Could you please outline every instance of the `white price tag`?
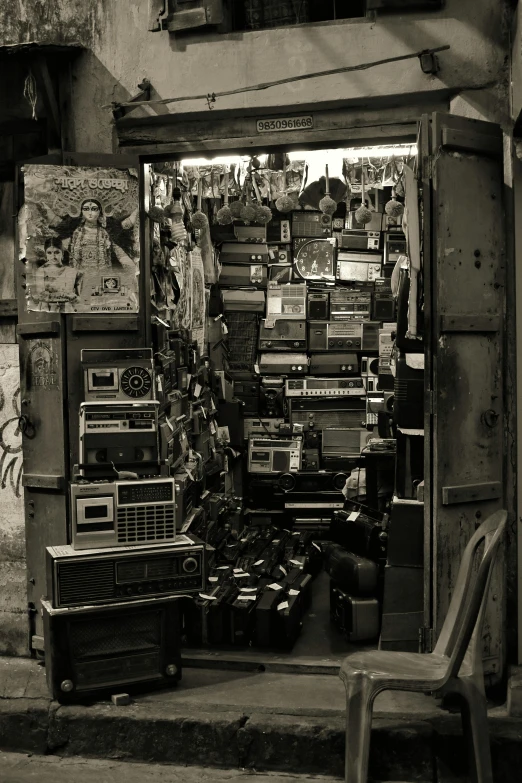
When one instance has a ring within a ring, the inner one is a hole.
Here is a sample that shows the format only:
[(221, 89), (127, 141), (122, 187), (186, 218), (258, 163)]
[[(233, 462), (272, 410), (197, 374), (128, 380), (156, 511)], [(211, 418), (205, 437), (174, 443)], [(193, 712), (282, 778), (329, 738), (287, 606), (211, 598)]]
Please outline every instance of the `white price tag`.
[(198, 383), (197, 382), (194, 388), (194, 397), (197, 398), (200, 396), (202, 390), (202, 386)]
[(218, 581), (218, 577), (216, 576), (209, 576), (208, 579), (209, 582), (216, 582)]
[(256, 561), (254, 564), (254, 566), (258, 566), (262, 564), (263, 562), (264, 564), (264, 560), (263, 559)]
[(235, 578), (246, 578), (250, 577), (250, 574), (245, 572), (241, 573), (235, 573)]
[(303, 567), (303, 563), (299, 561), (293, 559), (288, 561), (289, 563), (298, 567)]
[(273, 583), (267, 586), (269, 587), (267, 588), (278, 591), (283, 589), (282, 586), (276, 583)]
[(360, 512), (356, 511), (352, 511), (348, 517), (348, 521), (356, 521), (358, 518), (360, 514)]
[(280, 566), (280, 570), (282, 571), (285, 576), (289, 575), (288, 574), (287, 570), (282, 566)]
[(216, 597), (214, 596), (210, 596), (206, 594), (203, 593), (199, 593), (199, 597), (203, 599), (210, 600), (216, 600)]
[(288, 601), (282, 601), (277, 607), (277, 611), (282, 610), (288, 608), (289, 604), (288, 605)]
[(252, 595), (246, 595), (240, 594), (237, 598), (237, 600), (248, 601), (254, 601), (256, 600), (256, 596)]
[(294, 596), (299, 595), (300, 590), (296, 590), (292, 588), (292, 589), (289, 590), (288, 593), (290, 596)]
[(257, 592), (257, 587), (241, 587), (240, 589), (242, 593), (246, 593), (248, 592), (252, 593), (253, 592)]
[(312, 542), (312, 545), (320, 552), (322, 551), (320, 547), (316, 542)]

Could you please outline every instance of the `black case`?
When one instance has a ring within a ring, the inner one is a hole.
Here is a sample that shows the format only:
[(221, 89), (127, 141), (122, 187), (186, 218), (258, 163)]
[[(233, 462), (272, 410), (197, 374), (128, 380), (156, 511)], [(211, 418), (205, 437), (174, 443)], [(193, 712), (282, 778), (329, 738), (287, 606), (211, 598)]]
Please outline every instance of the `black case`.
[(371, 519), (365, 514), (361, 512), (337, 511), (333, 514), (330, 530), (330, 536), (331, 540), (357, 555), (378, 562), (386, 559), (387, 535), (381, 522)]
[(331, 621), (350, 643), (376, 640), (379, 636), (380, 624), (380, 609), (378, 600), (374, 598), (354, 597), (343, 591), (332, 582), (330, 586), (330, 611)]
[(326, 548), (325, 557), (325, 569), (336, 586), (354, 596), (377, 596), (379, 571), (377, 564), (369, 559), (358, 556), (346, 550), (338, 544), (331, 544)]

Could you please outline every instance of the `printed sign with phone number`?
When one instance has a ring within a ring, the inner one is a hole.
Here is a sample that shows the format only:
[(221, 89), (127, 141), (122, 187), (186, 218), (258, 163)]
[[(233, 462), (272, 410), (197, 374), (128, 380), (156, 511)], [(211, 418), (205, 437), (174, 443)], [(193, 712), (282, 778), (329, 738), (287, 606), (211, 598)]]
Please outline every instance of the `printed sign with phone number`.
[(274, 131), (289, 131), (297, 129), (309, 129), (313, 128), (313, 116), (302, 116), (300, 117), (295, 117), (272, 119), (267, 119), (257, 120), (256, 125), (258, 133), (262, 133)]

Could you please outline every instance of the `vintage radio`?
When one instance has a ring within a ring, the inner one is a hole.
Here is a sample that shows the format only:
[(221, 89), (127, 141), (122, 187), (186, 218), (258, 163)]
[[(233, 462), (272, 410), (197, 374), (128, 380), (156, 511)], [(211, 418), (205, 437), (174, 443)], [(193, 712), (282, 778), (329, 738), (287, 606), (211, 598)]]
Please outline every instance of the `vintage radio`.
[(391, 363), (395, 340), (396, 326), (392, 324), (384, 326), (379, 332), (379, 353), (378, 376), (378, 382), (380, 389), (388, 391), (392, 391), (394, 387), (394, 380)]
[(261, 436), (265, 435), (269, 437), (276, 436), (279, 434), (280, 426), (285, 423), (283, 418), (244, 418), (244, 436), (246, 440), (252, 436)]
[(342, 590), (332, 581), (330, 589), (330, 614), (332, 623), (345, 637), (349, 643), (375, 640), (379, 637), (380, 623), (380, 608), (379, 601), (372, 597), (355, 597)]
[(332, 217), (318, 211), (305, 210), (301, 211), (296, 211), (292, 212), (292, 225), (291, 229), (293, 237), (330, 237), (332, 233)]
[(362, 450), (366, 444), (368, 433), (366, 429), (358, 428), (334, 427), (330, 427), (323, 430), (321, 457), (324, 469), (338, 469), (347, 467), (347, 461), (353, 461), (358, 459)]
[(330, 312), (330, 308), (329, 304), (330, 298), (330, 292), (326, 290), (324, 291), (320, 291), (308, 290), (308, 318), (312, 320), (328, 320)]
[(240, 225), (237, 223), (233, 224), (234, 235), (238, 242), (243, 243), (259, 244), (261, 243), (266, 244), (266, 235), (267, 233), (265, 225)]
[(291, 265), (283, 264), (273, 264), (268, 266), (268, 280), (272, 283), (282, 284), (291, 283), (293, 280), (293, 269)]
[[(385, 399), (385, 395), (390, 393), (379, 391), (375, 392), (367, 391), (366, 402), (366, 412), (365, 425), (368, 427), (378, 425), (379, 413), (383, 411), (390, 413), (393, 412), (393, 404), (390, 412), (387, 408)], [(393, 394), (389, 398), (393, 402)]]
[(404, 235), (395, 233), (387, 233), (384, 242), (384, 263), (387, 265), (395, 265), (398, 260), (400, 255), (405, 255), (407, 251), (406, 239)]
[(283, 416), (284, 412), (284, 380), (280, 377), (261, 377), (260, 391), (259, 412), (261, 417), (266, 417), (279, 418)]
[(321, 468), (320, 461), (319, 449), (306, 449), (306, 447), (303, 451), (302, 470), (312, 470), (317, 471)]
[(328, 239), (294, 239), (294, 255), (293, 264), (296, 274), (303, 279), (313, 281), (335, 281), (336, 238), (330, 238)]
[(260, 326), (258, 348), (263, 351), (277, 351), (306, 350), (307, 344), (307, 335), (306, 320), (301, 321), (279, 318), (274, 322), (269, 320), (270, 327), (267, 326), (267, 319), (262, 319)]
[(137, 403), (106, 403), (98, 402), (80, 403), (80, 442), (79, 446), (80, 474), (87, 478), (104, 478), (114, 476), (116, 470), (131, 470), (140, 475), (157, 475), (159, 470), (158, 433), (158, 414), (159, 402), (150, 401)]
[(179, 466), (184, 459), (188, 451), (188, 440), (183, 426), (178, 422), (166, 418), (159, 422), (159, 447), (161, 463), (167, 466), (169, 471), (174, 470)]
[(354, 281), (359, 282), (371, 282), (382, 275), (382, 254), (374, 253), (359, 253), (352, 251), (338, 251), (336, 269), (336, 279), (340, 281), (350, 282)]
[(281, 243), (283, 244), (291, 242), (291, 221), (286, 217), (280, 213), (274, 213), (266, 228), (267, 232), (267, 242), (272, 243)]
[(358, 396), (364, 396), (365, 391), (362, 378), (344, 378), (340, 379), (332, 378), (319, 378), (310, 376), (309, 378), (295, 379), (287, 379), (285, 391), (287, 397), (335, 397)]
[[(219, 280), (220, 287), (231, 287), (254, 286), (261, 288), (266, 288), (268, 279), (267, 266), (261, 264), (240, 266), (242, 265), (222, 264)], [(225, 310), (227, 309), (225, 299)]]
[(379, 323), (373, 322), (329, 322), (309, 321), (309, 338), (308, 343), (310, 352), (333, 351), (339, 352), (343, 350), (360, 351), (372, 351), (378, 349), (379, 329)]
[(319, 376), (328, 375), (358, 375), (359, 363), (356, 353), (335, 353), (325, 354), (327, 353), (310, 354), (310, 361), (309, 368), (310, 374)]
[(311, 429), (324, 431), (327, 427), (347, 427), (356, 428), (360, 427), (365, 417), (365, 399), (361, 397), (337, 397), (332, 399), (324, 398), (290, 398), (288, 402), (290, 419), (292, 424), (302, 424), (307, 431)]
[(397, 358), (394, 385), (394, 417), (396, 425), (404, 430), (410, 429), (423, 430), (424, 426), (424, 355), (399, 353)]
[(291, 265), (291, 245), (279, 245), (277, 246), (269, 246), (268, 251), (268, 265)]
[(280, 318), (293, 319), (306, 319), (306, 302), (307, 288), (306, 283), (301, 283), (279, 284), (271, 282), (268, 286), (267, 297), (267, 320), (273, 321)]
[(332, 321), (345, 321), (349, 320), (366, 321), (370, 321), (372, 297), (370, 291), (355, 290), (351, 290), (343, 288), (335, 288), (330, 295), (330, 303), (329, 316)]
[(138, 599), (196, 592), (204, 586), (205, 580), (204, 545), (194, 536), (179, 535), (175, 542), (158, 546), (136, 546), (123, 548), (91, 549), (79, 552), (71, 546), (48, 547), (46, 551), (47, 597), (53, 608), (60, 608), (134, 601)]
[(306, 353), (275, 353), (263, 353), (259, 355), (258, 364), (260, 373), (264, 375), (283, 375), (308, 374), (308, 358)]
[(257, 414), (259, 410), (260, 384), (259, 378), (251, 373), (234, 373), (234, 397), (243, 404), (243, 415), (252, 414)]
[(148, 400), (154, 399), (155, 393), (153, 373), (153, 360), (152, 349), (81, 349), (81, 363), (83, 371), (84, 385), (84, 401), (112, 401), (133, 399)]
[(390, 322), (394, 320), (395, 316), (395, 301), (392, 292), (390, 279), (384, 278), (379, 278), (375, 280), (375, 288), (373, 300), (372, 319), (376, 321)]
[(249, 290), (242, 289), (238, 290), (227, 290), (223, 291), (224, 312), (241, 312), (245, 311), (249, 313), (264, 313), (266, 305), (266, 295), (264, 291), (258, 290)]
[(53, 609), (47, 601), (42, 601), (46, 680), (52, 698), (62, 703), (73, 703), (122, 691), (129, 693), (146, 688), (173, 686), (181, 679), (181, 672), (179, 600), (157, 598), (152, 601), (136, 601), (125, 604), (99, 607), (90, 606), (79, 609)]
[(175, 523), (174, 519), (175, 503), (174, 482), (172, 478), (116, 481), (112, 482), (71, 484), (71, 540), (73, 548), (78, 550), (102, 547), (125, 546), (142, 543), (158, 543), (175, 540)]
[(372, 212), (371, 218), (370, 222), (363, 225), (358, 223), (355, 216), (356, 214), (356, 210), (350, 210), (347, 216), (347, 228), (352, 230), (354, 229), (379, 232), (383, 229), (383, 214), (378, 212)]
[(250, 437), (248, 447), (248, 469), (249, 473), (266, 474), (276, 474), (301, 470), (303, 439), (288, 439), (290, 440)]
[(366, 391), (369, 393), (379, 391), (381, 390), (378, 384), (379, 358), (377, 357), (361, 357), (361, 373)]
[(330, 492), (341, 492), (350, 474), (343, 471), (333, 472), (322, 470), (315, 473), (307, 472), (308, 473), (285, 472), (277, 478), (277, 486), (286, 493), (307, 493)]
[(344, 250), (378, 251), (381, 247), (381, 232), (377, 231), (361, 229), (343, 229), (341, 235), (340, 248)]
[(221, 264), (242, 264), (251, 266), (264, 265), (268, 264), (269, 259), (268, 248), (265, 243), (253, 243), (235, 242), (233, 243), (223, 243), (220, 250), (219, 259)]

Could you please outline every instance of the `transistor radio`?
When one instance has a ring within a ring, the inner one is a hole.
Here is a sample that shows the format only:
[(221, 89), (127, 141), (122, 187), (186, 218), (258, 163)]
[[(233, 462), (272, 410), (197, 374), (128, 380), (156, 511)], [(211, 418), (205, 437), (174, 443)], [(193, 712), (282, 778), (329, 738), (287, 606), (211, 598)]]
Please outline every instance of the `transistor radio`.
[(377, 251), (380, 249), (381, 235), (381, 231), (372, 231), (361, 229), (343, 229), (341, 235), (340, 248), (347, 250)]
[(170, 477), (157, 479), (131, 480), (95, 483), (74, 483), (70, 484), (71, 502), (71, 542), (74, 550), (159, 543), (175, 540), (175, 499), (174, 480)]
[(263, 351), (277, 351), (306, 350), (307, 344), (307, 329), (305, 320), (289, 320), (281, 318), (274, 322), (270, 321), (271, 326), (268, 328), (266, 319), (261, 320), (258, 345), (259, 349)]
[(153, 372), (153, 357), (151, 348), (135, 349), (81, 349), (81, 363), (83, 371), (84, 385), (84, 401), (109, 400), (127, 400), (131, 399), (150, 400), (154, 399), (155, 394)]
[(158, 415), (159, 401), (149, 401), (140, 403), (98, 402), (80, 403), (80, 440), (79, 444), (80, 474), (87, 478), (102, 478), (113, 477), (116, 470), (130, 470), (144, 476), (158, 475), (159, 469), (158, 430)]
[(373, 322), (358, 323), (353, 321), (347, 322), (329, 322), (309, 321), (309, 351), (340, 351), (345, 350), (358, 351), (365, 350), (370, 351), (378, 349), (379, 329), (379, 323)]
[(264, 291), (260, 290), (248, 290), (243, 289), (239, 290), (227, 290), (223, 291), (224, 312), (238, 312), (259, 313), (264, 313), (266, 304), (266, 295)]
[(328, 427), (323, 430), (322, 445), (322, 454), (323, 465), (325, 468), (336, 469), (339, 467), (346, 467), (346, 461), (351, 460), (358, 459), (362, 450), (365, 446), (369, 434), (367, 430), (362, 428), (332, 427)]
[(375, 286), (372, 315), (373, 320), (386, 322), (393, 321), (395, 317), (395, 302), (391, 288), (391, 279), (379, 278), (375, 280)]
[(291, 265), (291, 245), (279, 245), (277, 246), (269, 246), (268, 251), (268, 265)]
[(366, 320), (370, 321), (372, 297), (370, 291), (355, 290), (351, 290), (343, 288), (336, 288), (330, 292), (330, 309), (329, 316), (332, 321)]
[(306, 302), (307, 288), (306, 283), (301, 283), (279, 284), (272, 282), (268, 284), (267, 299), (267, 319), (272, 321), (282, 317), (296, 319), (306, 319)]
[(183, 461), (188, 451), (188, 440), (184, 429), (179, 422), (168, 419), (166, 418), (159, 422), (159, 445), (160, 457), (162, 464), (168, 466), (168, 470), (175, 470)]
[(221, 247), (219, 258), (221, 264), (240, 264), (251, 265), (268, 264), (269, 259), (268, 246), (264, 243), (250, 243), (239, 242), (237, 243), (224, 243)]
[(266, 435), (270, 437), (273, 435), (276, 436), (279, 434), (280, 426), (285, 423), (283, 418), (244, 418), (244, 436), (246, 440), (252, 436), (261, 436)]
[(330, 300), (330, 291), (312, 291), (308, 290), (308, 318), (312, 320), (328, 320), (330, 313), (330, 308), (329, 304)]
[(294, 211), (292, 214), (292, 237), (330, 237), (332, 232), (332, 217), (317, 211), (304, 210), (302, 211)]
[(306, 353), (289, 353), (283, 352), (279, 353), (276, 352), (272, 353), (263, 353), (259, 355), (258, 363), (259, 371), (264, 375), (308, 374), (308, 358)]
[(272, 417), (279, 418), (283, 416), (284, 410), (284, 381), (282, 377), (263, 377), (261, 380), (259, 406), (259, 413), (261, 417)]
[(361, 373), (366, 391), (371, 392), (380, 391), (378, 383), (379, 361), (379, 357), (361, 357)]
[(315, 430), (323, 430), (328, 427), (345, 427), (356, 428), (360, 427), (365, 418), (365, 398), (361, 396), (325, 398), (306, 397), (292, 398), (288, 400), (290, 421), (292, 425), (301, 424), (306, 431)]
[(105, 606), (90, 606), (74, 609), (53, 609), (48, 601), (42, 600), (45, 653), (45, 665), (47, 684), (52, 697), (62, 703), (74, 703), (112, 693), (124, 691), (128, 693), (145, 688), (173, 686), (181, 679), (181, 670), (179, 600), (169, 598), (156, 598), (149, 600)]
[(303, 444), (302, 439), (288, 439), (290, 440), (250, 437), (248, 445), (248, 472), (256, 474), (273, 474), (293, 472), (301, 469)]
[(311, 377), (296, 379), (287, 379), (285, 389), (286, 397), (335, 397), (358, 396), (364, 396), (365, 392), (362, 378), (344, 378), (340, 379), (332, 378), (319, 378)]
[(233, 226), (234, 234), (237, 241), (241, 243), (260, 244), (266, 245), (266, 225), (240, 225), (236, 223)]
[(335, 270), (336, 238), (329, 238), (327, 239), (294, 239), (294, 269), (297, 275), (303, 279), (314, 281), (335, 281)]
[(407, 250), (406, 237), (401, 234), (392, 234), (386, 234), (384, 245), (384, 263), (387, 264), (394, 265), (398, 260), (400, 255), (406, 254)]
[(336, 274), (336, 280), (348, 282), (350, 281), (371, 282), (382, 275), (382, 254), (376, 253), (366, 253), (350, 251), (338, 251), (337, 257)]
[[(241, 266), (237, 264), (230, 264), (226, 263), (222, 265), (219, 277), (219, 286), (227, 287), (255, 286), (261, 288), (266, 288), (268, 277), (267, 266), (261, 263)], [(225, 301), (225, 310), (227, 308)]]
[(348, 353), (343, 351), (342, 353), (314, 353), (310, 354), (309, 367), (310, 374), (319, 376), (328, 375), (357, 375), (359, 370), (359, 361), (356, 353)]

